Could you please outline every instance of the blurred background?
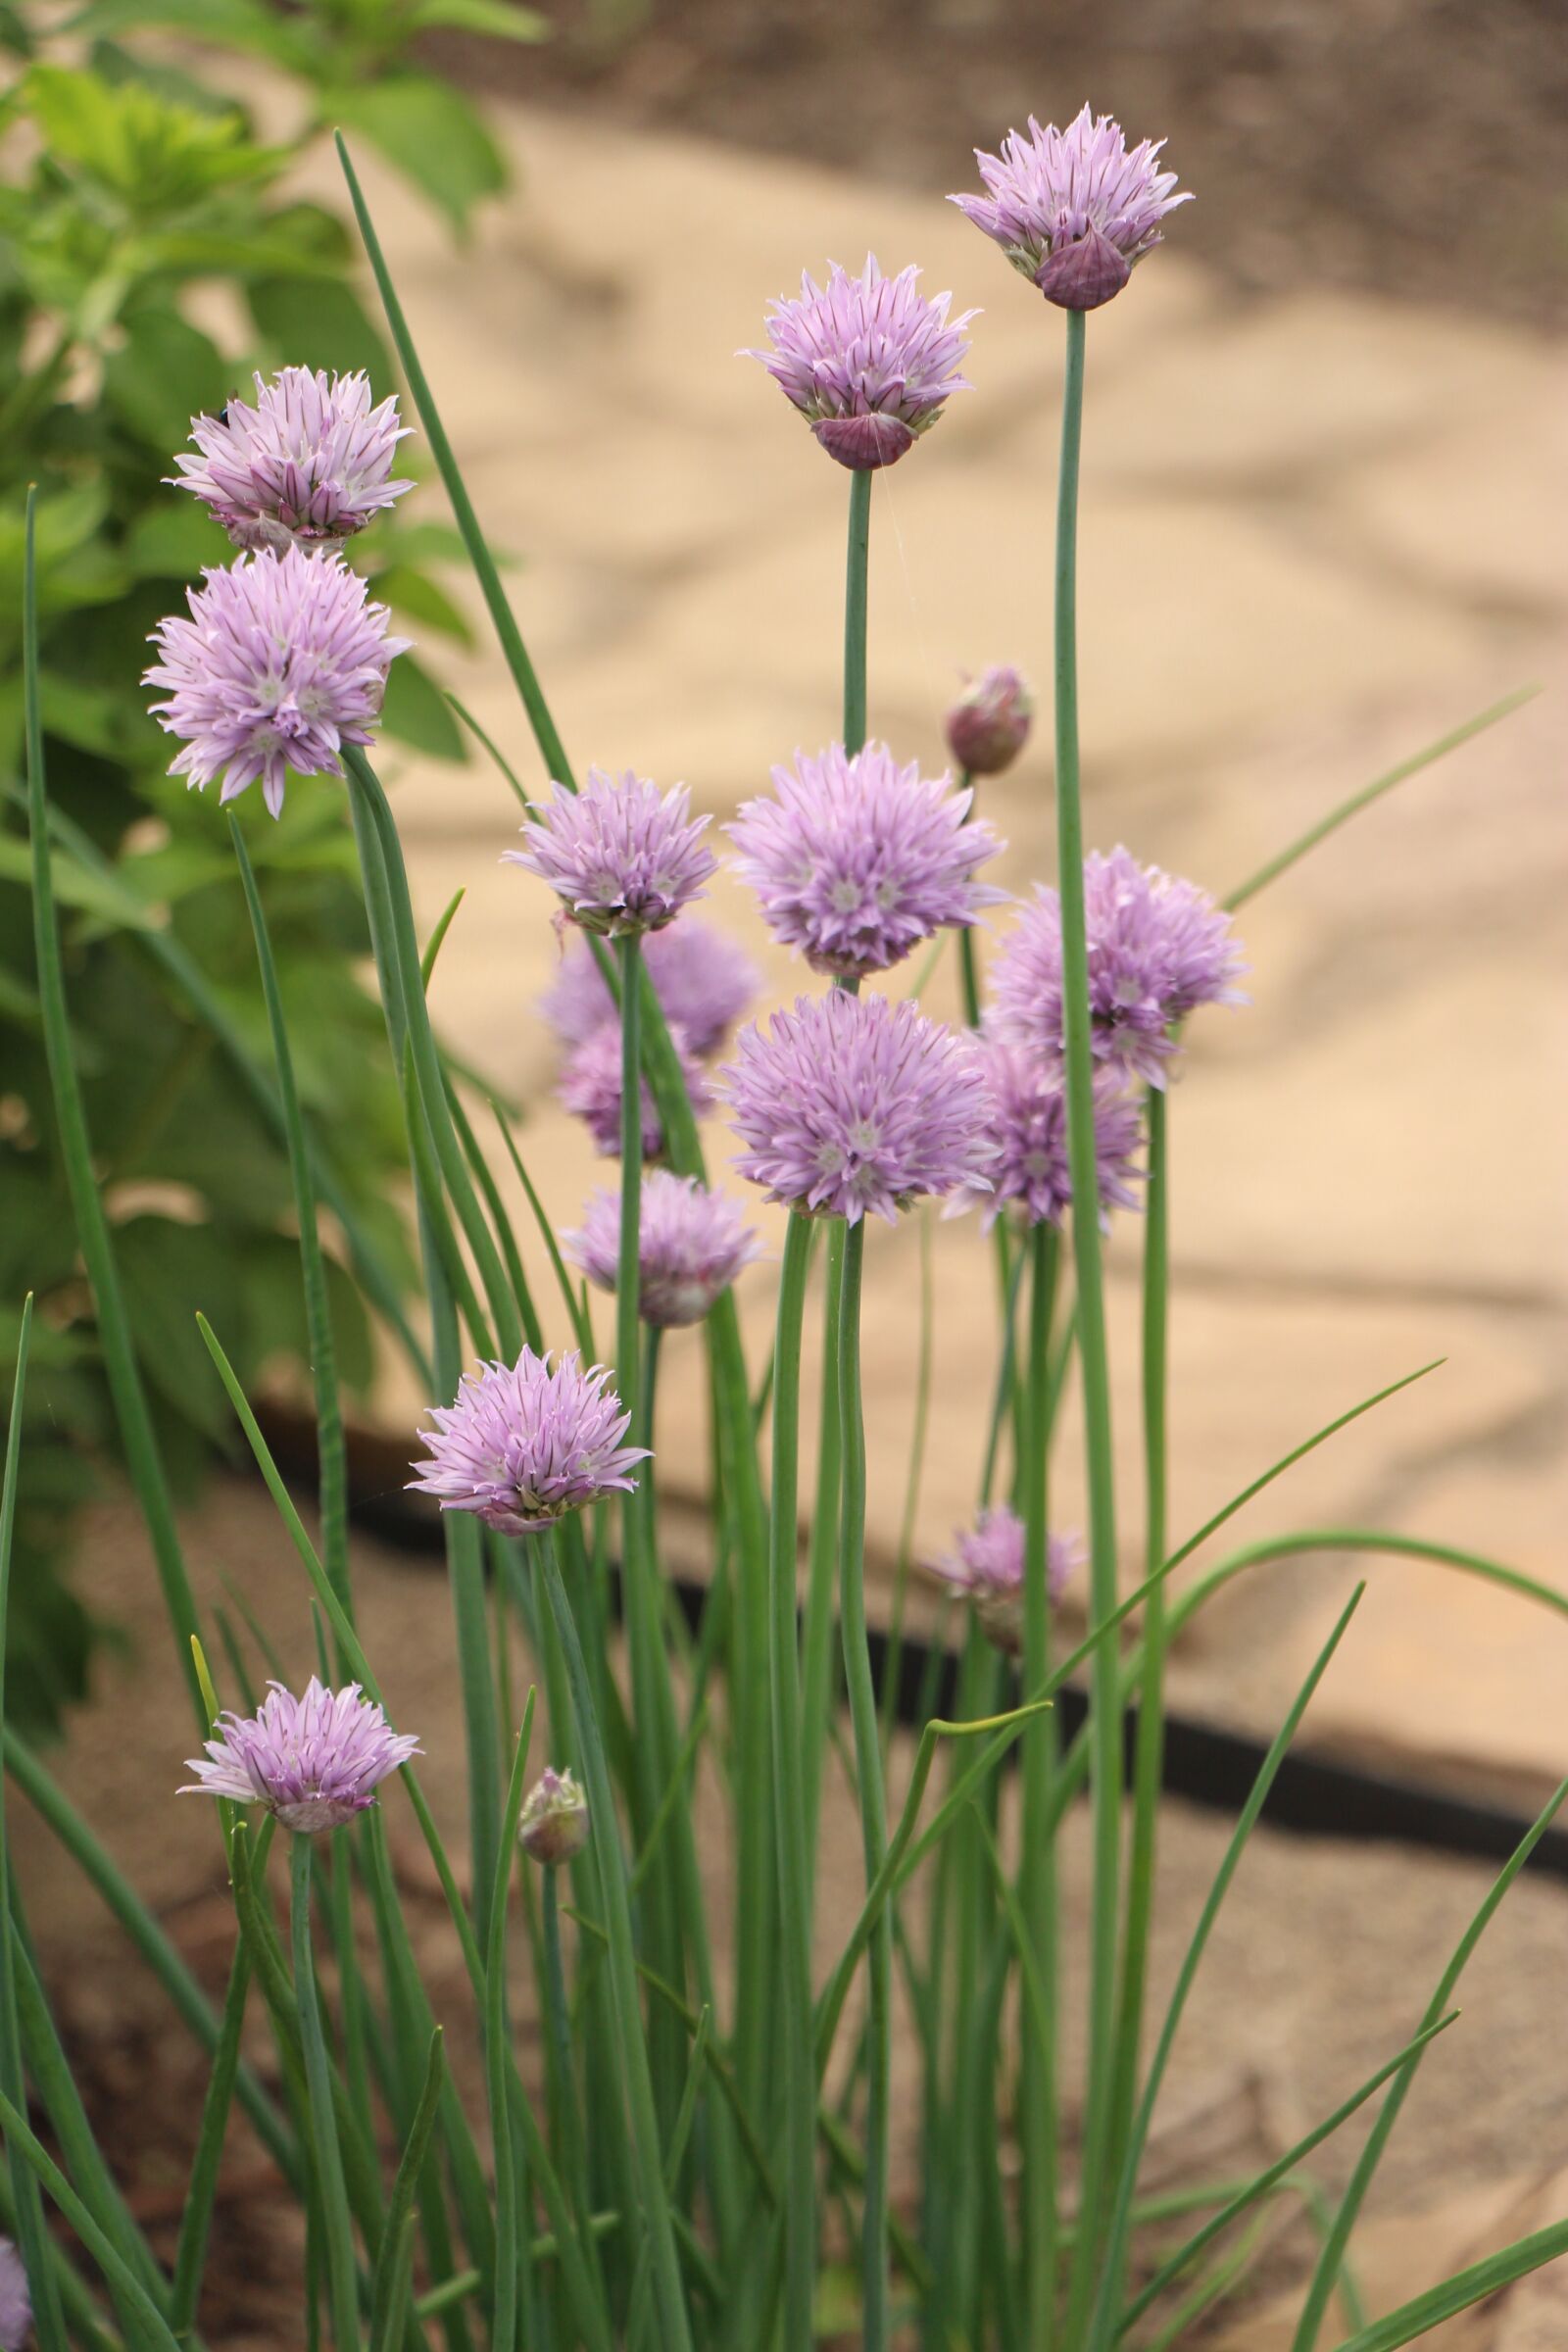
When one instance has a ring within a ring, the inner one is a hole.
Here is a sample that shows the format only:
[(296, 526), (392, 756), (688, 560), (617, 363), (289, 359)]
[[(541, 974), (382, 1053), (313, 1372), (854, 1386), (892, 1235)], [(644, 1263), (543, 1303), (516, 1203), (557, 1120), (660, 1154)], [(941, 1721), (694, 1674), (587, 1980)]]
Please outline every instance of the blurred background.
[[(845, 483), (760, 371), (733, 355), (760, 339), (765, 302), (828, 261), (919, 263), (928, 287), (981, 308), (968, 373), (939, 429), (876, 485), (872, 535), (870, 723), (903, 757), (940, 764), (942, 715), (966, 670), (1047, 662), (1059, 323), (942, 198), (1029, 111), (1062, 120), (1088, 98), (1134, 136), (1169, 134), (1168, 160), (1197, 200), (1123, 298), (1091, 322), (1081, 630), (1091, 842), (1116, 842), (1224, 894), (1348, 795), (1527, 683), (1545, 691), (1413, 778), (1247, 907), (1250, 1006), (1196, 1023), (1174, 1117), (1173, 1529), (1181, 1536), (1336, 1413), (1406, 1372), (1443, 1367), (1273, 1488), (1235, 1524), (1237, 1541), (1323, 1531), (1206, 1610), (1172, 1664), (1172, 1703), (1198, 1729), (1265, 1739), (1359, 1573), (1331, 1533), (1378, 1525), (1506, 1560), (1567, 1593), (1562, 799), (1568, 46), (1559, 10), (1528, 1), (1147, 0), (1049, 19), (1010, 0), (513, 9), (510, 0), (95, 0), (0, 6), (0, 1353), (30, 1285), (40, 1298), (10, 1694), (28, 1737), (61, 1742), (54, 1761), (201, 1972), (220, 1971), (230, 1933), (209, 1840), (168, 1837), (170, 1644), (135, 1514), (128, 1508), (63, 1183), (37, 1019), (20, 810), (20, 519), (25, 482), (40, 482), (50, 788), (69, 978), (88, 1117), (195, 1577), (237, 1627), (250, 1612), (302, 1672), (311, 1652), (295, 1569), (253, 1484), (193, 1324), (211, 1318), (310, 1484), (286, 1167), (270, 1110), (267, 1033), (225, 826), (164, 772), (168, 745), (144, 715), (146, 630), (226, 548), (161, 480), (193, 413), (287, 359), (396, 382), (325, 132), (348, 135), (438, 401), (569, 747), (585, 762), (684, 779), (717, 821), (836, 726)], [(500, 864), (518, 811), (441, 690), (453, 690), (529, 783), (534, 755), (417, 438), (405, 445), (424, 486), (356, 545), (406, 635), (381, 758), (425, 931), (466, 891), (433, 985), (437, 1017), (487, 1143), (494, 1093), (516, 1112), (529, 1172), (558, 1224), (608, 1179), (581, 1128), (554, 1101), (558, 1045), (535, 1011), (559, 956), (543, 886)], [(430, 1532), (404, 1505), (410, 1431), (427, 1401), (391, 1327), (413, 1304), (398, 1105), (368, 989), (365, 938), (341, 796), (296, 787), (280, 826), (241, 803), (328, 1182), (337, 1335), (354, 1394), (368, 1641), (394, 1702), (435, 1725), (456, 1706)], [(1410, 1847), (1265, 1839), (1195, 2015), (1176, 2119), (1219, 2157), (1291, 2135), (1281, 2121), (1406, 2029), (1483, 1865)], [(1448, 1801), (1459, 1845), (1489, 1836), (1485, 1817), (1533, 1811), (1562, 1768), (1567, 1626), (1414, 1561), (1385, 1559), (1313, 1713), (1307, 1747), (1345, 1768), (1327, 1819), (1348, 1838), (1391, 1818), (1375, 1786)], [(1470, 2048), (1415, 2100), (1370, 2261), (1410, 2292), (1431, 2271), (1431, 2236), (1461, 2259), (1568, 2166), (1567, 2077), (1538, 2049), (1547, 2000), (1560, 2000), (1565, 1901), (1544, 1878), (1518, 1889), (1473, 1985)], [(971, 1508), (996, 1340), (988, 1265), (970, 1222), (879, 1235), (867, 1267), (872, 1558), (884, 1613)], [(36, 1929), (74, 1965), (61, 1995), (85, 2076), (109, 2104), (176, 2064), (128, 1997), (87, 1899), (20, 1824)], [(671, 1571), (700, 1583), (708, 1453), (700, 1356), (671, 1348), (659, 1467), (672, 1511)], [(1048, 707), (1025, 759), (985, 795), (1017, 890), (1052, 866)], [(242, 2296), (231, 2341), (286, 2341), (268, 2297), (274, 2213), (224, 2208)], [(1136, 1430), (1136, 1221), (1112, 1245), (1118, 1412)], [(710, 917), (745, 939), (774, 1003), (805, 981), (723, 877)], [(1171, 1936), (1224, 1822), (1173, 1805)], [(180, 2102), (147, 2123), (135, 2193), (179, 2179)], [(1055, 1509), (1082, 1510), (1075, 1424), (1062, 1432)], [(910, 1498), (919, 1365), (934, 1339), (921, 1481)], [(768, 1344), (770, 1277), (743, 1290), (755, 1362)], [(529, 1268), (548, 1276), (520, 1190), (501, 1179)], [(1140, 1557), (1137, 1482), (1124, 1500), (1128, 1579)], [(924, 994), (957, 1008), (950, 958)]]

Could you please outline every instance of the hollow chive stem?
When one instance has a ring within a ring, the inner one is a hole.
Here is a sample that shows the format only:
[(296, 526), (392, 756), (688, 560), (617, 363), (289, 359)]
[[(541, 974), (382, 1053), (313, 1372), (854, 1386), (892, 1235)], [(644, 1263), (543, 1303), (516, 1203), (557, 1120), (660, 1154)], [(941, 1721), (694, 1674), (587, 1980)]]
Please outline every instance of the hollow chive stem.
[(866, 672), (868, 556), (872, 471), (860, 469), (852, 472), (848, 530), (843, 678), (843, 738), (845, 751), (851, 757), (862, 748), (866, 735), (867, 712)]
[(306, 2077), (316, 2193), (321, 2218), (333, 2336), (339, 2352), (356, 2352), (360, 2341), (358, 2294), (353, 2237), (333, 2105), (331, 2076), (317, 1988), (311, 1935), (312, 1836), (301, 1833), (291, 1837), (291, 1936), (294, 1982)]
[[(1059, 1243), (1055, 1229), (1044, 1223), (1033, 1228), (1026, 1247), (1032, 1280), (1026, 1380), (1026, 1445), (1019, 1467), (1025, 1534), (1024, 1621), (1024, 1688), (1030, 1691), (1044, 1688), (1052, 1672), (1049, 1580), (1048, 1466), (1051, 1417), (1051, 1348)], [(1025, 2163), (1025, 2231), (1030, 2342), (1050, 2343), (1054, 2324), (1058, 2244), (1056, 2082), (1053, 2041), (1026, 2000), (1022, 2006), (1022, 2127)], [(1057, 1752), (1054, 1715), (1047, 1712), (1025, 1732), (1022, 1748), (1023, 1805), (1020, 1902), (1032, 1942), (1048, 2018), (1054, 2014), (1057, 1925), (1053, 1807)]]

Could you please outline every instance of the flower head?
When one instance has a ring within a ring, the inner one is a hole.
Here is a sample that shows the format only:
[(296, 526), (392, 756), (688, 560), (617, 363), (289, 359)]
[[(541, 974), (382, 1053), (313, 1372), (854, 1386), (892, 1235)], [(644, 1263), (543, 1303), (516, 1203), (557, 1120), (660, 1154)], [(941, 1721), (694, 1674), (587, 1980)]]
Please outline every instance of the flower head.
[(26, 2274), (20, 2254), (10, 2238), (0, 2237), (0, 2352), (22, 2352), (31, 2326), (32, 2313)]
[[(699, 1322), (745, 1266), (760, 1254), (760, 1244), (735, 1202), (690, 1179), (658, 1169), (647, 1177), (640, 1195), (639, 1262), (639, 1309), (644, 1321), (662, 1329)], [(585, 1203), (582, 1227), (560, 1237), (564, 1253), (601, 1289), (614, 1291), (618, 1276), (620, 1194), (600, 1189)]]
[[(952, 1214), (979, 1200), (986, 1231), (1008, 1209), (1026, 1225), (1060, 1224), (1072, 1198), (1064, 1081), (1060, 1066), (988, 1033), (977, 1039), (973, 1050), (986, 1080), (988, 1129), (998, 1153), (988, 1171), (990, 1186), (978, 1194), (956, 1194), (948, 1208)], [(1120, 1072), (1102, 1066), (1095, 1071), (1094, 1103), (1099, 1201), (1102, 1223), (1110, 1206), (1137, 1207), (1139, 1198), (1130, 1186), (1142, 1173), (1131, 1164), (1142, 1135), (1141, 1105)]]
[(887, 969), (943, 925), (971, 925), (985, 906), (1003, 902), (1006, 894), (975, 879), (977, 869), (1004, 846), (986, 822), (965, 823), (973, 795), (953, 789), (951, 776), (922, 777), (914, 763), (900, 769), (886, 746), (873, 741), (853, 757), (836, 743), (814, 760), (797, 752), (794, 768), (774, 767), (772, 796), (746, 803), (727, 829), (741, 852), (734, 868), (757, 892), (773, 936), (801, 950), (815, 970), (853, 977)]
[[(1107, 854), (1092, 853), (1084, 862), (1084, 888), (1094, 1055), (1156, 1086), (1164, 1086), (1166, 1066), (1178, 1049), (1169, 1027), (1201, 1004), (1245, 1002), (1235, 983), (1245, 968), (1228, 915), (1199, 887), (1153, 866), (1142, 867), (1124, 847)], [(994, 1021), (1000, 1035), (1058, 1064), (1062, 1050), (1062, 974), (1059, 898), (1054, 890), (1041, 886), (1024, 909), (996, 961)]]
[(889, 279), (870, 256), (858, 278), (830, 263), (825, 290), (804, 273), (800, 298), (781, 297), (770, 306), (766, 327), (772, 350), (741, 353), (759, 360), (804, 416), (827, 453), (852, 470), (869, 470), (892, 464), (936, 420), (949, 394), (970, 388), (957, 369), (969, 346), (961, 332), (976, 313), (949, 321), (950, 293), (927, 300), (917, 290), (918, 269), (912, 266)]
[(607, 1385), (611, 1376), (606, 1367), (584, 1367), (578, 1352), (564, 1354), (556, 1365), (525, 1346), (514, 1366), (494, 1361), (462, 1378), (454, 1404), (429, 1411), (435, 1428), (418, 1433), (430, 1451), (411, 1488), (436, 1496), (442, 1508), (472, 1512), (502, 1534), (516, 1536), (548, 1527), (567, 1513), (613, 1490), (630, 1491), (636, 1483), (628, 1474), (649, 1449), (623, 1446), (630, 1418)]
[(206, 1792), (244, 1804), (263, 1803), (289, 1831), (310, 1834), (331, 1830), (372, 1805), (377, 1785), (419, 1751), (416, 1738), (393, 1733), (379, 1704), (366, 1698), (357, 1683), (333, 1692), (313, 1676), (302, 1698), (274, 1681), (255, 1717), (220, 1716), (218, 1737), (206, 1743), (206, 1758), (187, 1760), (199, 1782), (179, 1792)]
[(688, 788), (678, 784), (662, 794), (655, 783), (628, 770), (617, 777), (592, 766), (579, 793), (555, 785), (553, 801), (536, 808), (522, 829), (527, 848), (504, 853), (504, 860), (524, 866), (549, 883), (562, 899), (566, 917), (588, 931), (614, 937), (654, 931), (668, 923), (693, 899), (707, 895), (702, 886), (716, 868), (717, 860), (700, 840), (710, 819), (690, 817)]
[(754, 1022), (739, 1036), (736, 1061), (724, 1072), (734, 1127), (746, 1147), (734, 1163), (751, 1179), (766, 1187), (770, 1198), (807, 1212), (843, 1216), (853, 1224), (869, 1212), (894, 1222), (900, 1209), (918, 1197), (946, 1197), (960, 1186), (983, 1186), (995, 1149), (985, 1131), (985, 1084), (962, 1039), (920, 1014), (911, 1003), (833, 991), (821, 999), (798, 998), (793, 1010), (775, 1012), (766, 1031)]
[(1014, 762), (1028, 740), (1034, 712), (1033, 697), (1025, 681), (1015, 668), (995, 665), (967, 685), (948, 712), (945, 727), (949, 747), (957, 768), (971, 775), (993, 775), (1003, 772)]
[[(621, 1148), (622, 1042), (618, 1023), (605, 1023), (566, 1058), (555, 1091), (563, 1106), (585, 1121), (598, 1152), (604, 1156), (618, 1156)], [(670, 1034), (694, 1114), (701, 1116), (713, 1102), (713, 1091), (708, 1075), (695, 1058), (678, 1024), (670, 1024)], [(640, 1086), (644, 1158), (657, 1159), (664, 1152), (664, 1138), (652, 1089), (645, 1076)]]
[[(1005, 1655), (1020, 1655), (1023, 1643), (1026, 1533), (1022, 1520), (1005, 1504), (982, 1510), (972, 1530), (956, 1532), (955, 1552), (928, 1564), (932, 1571), (972, 1605), (986, 1635)], [(1047, 1589), (1049, 1600), (1054, 1605), (1082, 1555), (1081, 1543), (1072, 1536), (1050, 1534), (1047, 1543)]]
[(369, 728), (380, 710), (391, 661), (410, 641), (387, 636), (388, 608), (367, 601), (366, 582), (337, 557), (310, 558), (292, 547), (280, 556), (268, 549), (225, 569), (208, 568), (203, 588), (188, 592), (190, 617), (166, 617), (151, 637), (162, 659), (145, 672), (143, 682), (169, 689), (168, 699), (151, 707), (164, 729), (186, 743), (170, 769), (199, 790), (221, 774), (221, 802), (229, 803), (260, 777), (267, 808), (275, 818), (281, 810), (286, 773), (341, 772), (341, 747), (370, 742)]
[(174, 460), (179, 474), (169, 479), (196, 494), (240, 549), (339, 546), (413, 486), (412, 480), (388, 478), (397, 443), (410, 429), (401, 426), (395, 396), (371, 408), (368, 378), (361, 371), (339, 376), (289, 366), (269, 384), (257, 373), (255, 407), (233, 396), (219, 415), (193, 417), (191, 431), (199, 454), (179, 453)]
[(1011, 262), (1053, 302), (1067, 309), (1090, 310), (1111, 299), (1126, 284), (1134, 265), (1163, 239), (1160, 221), (1176, 206), (1191, 199), (1191, 191), (1174, 194), (1176, 175), (1157, 167), (1163, 142), (1143, 141), (1129, 151), (1121, 127), (1108, 117), (1093, 118), (1087, 104), (1064, 131), (1029, 117), (1028, 136), (1010, 131), (997, 156), (977, 149), (976, 158), (987, 195), (959, 194), (950, 198), (973, 223), (1002, 247)]
[(572, 1860), (586, 1845), (590, 1828), (589, 1811), (585, 1795), (569, 1769), (559, 1772), (548, 1766), (523, 1802), (518, 1824), (518, 1839), (530, 1858), (552, 1868)]
[[(645, 937), (643, 955), (654, 990), (667, 1022), (681, 1030), (691, 1054), (705, 1059), (720, 1047), (733, 1024), (755, 1000), (761, 978), (751, 957), (725, 934), (694, 916)], [(538, 1007), (557, 1034), (567, 1046), (581, 1046), (598, 1028), (618, 1023), (614, 1000), (586, 939), (568, 939), (556, 976)]]

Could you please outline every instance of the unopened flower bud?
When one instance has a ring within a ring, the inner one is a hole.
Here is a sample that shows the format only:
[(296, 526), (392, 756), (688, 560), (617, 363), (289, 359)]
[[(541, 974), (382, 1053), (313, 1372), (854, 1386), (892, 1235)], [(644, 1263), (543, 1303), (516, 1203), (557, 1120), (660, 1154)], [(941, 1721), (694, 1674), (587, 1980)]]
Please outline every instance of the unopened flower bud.
[(573, 1860), (583, 1849), (589, 1837), (589, 1815), (585, 1795), (569, 1770), (559, 1772), (548, 1766), (524, 1802), (519, 1820), (518, 1837), (524, 1851), (539, 1864), (552, 1867)]
[(1000, 774), (1013, 763), (1029, 739), (1034, 711), (1033, 696), (1020, 673), (1011, 667), (994, 666), (969, 683), (946, 715), (946, 738), (956, 765), (971, 776)]

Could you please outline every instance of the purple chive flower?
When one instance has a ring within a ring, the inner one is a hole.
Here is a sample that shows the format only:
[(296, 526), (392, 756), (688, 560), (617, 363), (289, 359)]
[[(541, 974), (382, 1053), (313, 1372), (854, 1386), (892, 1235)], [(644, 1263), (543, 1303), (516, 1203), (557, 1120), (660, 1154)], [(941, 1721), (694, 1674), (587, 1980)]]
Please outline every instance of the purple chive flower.
[(162, 727), (186, 743), (170, 768), (198, 790), (221, 774), (220, 802), (229, 803), (260, 777), (267, 808), (275, 818), (281, 813), (286, 772), (340, 774), (342, 745), (367, 745), (383, 697), (391, 662), (411, 641), (387, 636), (388, 608), (367, 601), (366, 582), (336, 556), (309, 558), (292, 547), (281, 556), (266, 550), (227, 568), (208, 568), (204, 588), (187, 592), (190, 615), (166, 618), (152, 635), (161, 662), (144, 672), (143, 682), (169, 689), (169, 700), (151, 706)]
[[(640, 1196), (639, 1304), (642, 1320), (662, 1329), (699, 1322), (745, 1266), (760, 1255), (760, 1244), (736, 1203), (703, 1187), (698, 1181), (659, 1169), (647, 1177)], [(620, 1197), (618, 1191), (599, 1190), (585, 1203), (582, 1227), (560, 1236), (565, 1254), (601, 1289), (613, 1292), (618, 1282)]]
[(561, 898), (566, 916), (589, 932), (614, 937), (652, 932), (670, 922), (689, 901), (707, 895), (702, 886), (716, 869), (717, 860), (700, 840), (710, 817), (690, 817), (688, 788), (680, 784), (662, 794), (657, 785), (629, 770), (617, 777), (592, 766), (581, 790), (575, 794), (557, 784), (552, 801), (536, 808), (522, 829), (527, 848), (504, 853), (504, 861), (517, 863), (546, 880)]
[[(585, 1121), (598, 1152), (604, 1156), (618, 1156), (621, 1148), (622, 1042), (618, 1025), (608, 1023), (601, 1026), (567, 1057), (555, 1091), (563, 1106)], [(712, 1105), (713, 1091), (708, 1075), (695, 1058), (678, 1024), (670, 1024), (670, 1034), (695, 1116), (701, 1116)], [(645, 1076), (640, 1085), (644, 1158), (659, 1159), (664, 1149), (664, 1139), (652, 1089)]]
[[(1108, 855), (1093, 853), (1085, 859), (1084, 884), (1094, 1055), (1158, 1087), (1164, 1086), (1166, 1066), (1178, 1049), (1169, 1027), (1201, 1004), (1246, 1002), (1234, 983), (1246, 968), (1227, 914), (1195, 884), (1142, 865), (1120, 846)], [(1040, 885), (1000, 952), (995, 968), (995, 1024), (999, 1035), (1058, 1064), (1062, 1049), (1062, 984), (1059, 900), (1055, 891)]]
[[(718, 1050), (734, 1023), (753, 1002), (762, 982), (755, 963), (729, 937), (694, 916), (645, 938), (643, 954), (652, 985), (667, 1022), (680, 1028), (691, 1054), (703, 1060)], [(580, 1046), (605, 1025), (618, 1026), (614, 1000), (586, 940), (572, 937), (567, 943), (556, 977), (537, 1007), (564, 1045)]]
[(241, 550), (338, 547), (415, 485), (410, 479), (389, 479), (396, 445), (410, 429), (401, 426), (395, 396), (371, 408), (369, 381), (362, 371), (339, 375), (289, 366), (269, 384), (257, 373), (255, 407), (233, 396), (220, 415), (193, 417), (191, 431), (199, 455), (176, 454), (177, 476), (167, 478), (198, 496)]
[(605, 1367), (585, 1367), (576, 1351), (563, 1355), (557, 1364), (524, 1347), (514, 1366), (493, 1361), (463, 1377), (453, 1405), (430, 1408), (434, 1428), (417, 1433), (430, 1450), (411, 1488), (437, 1496), (442, 1509), (469, 1511), (502, 1534), (516, 1536), (547, 1528), (567, 1513), (613, 1490), (630, 1491), (637, 1483), (627, 1474), (649, 1449), (622, 1445), (631, 1418), (608, 1385), (611, 1375)]
[(1126, 284), (1134, 265), (1162, 240), (1161, 220), (1192, 193), (1172, 194), (1177, 175), (1157, 168), (1163, 141), (1143, 141), (1129, 151), (1121, 127), (1108, 117), (1093, 118), (1087, 104), (1064, 131), (1029, 117), (1028, 136), (1010, 131), (997, 156), (976, 149), (976, 159), (987, 195), (958, 194), (950, 198), (1049, 299), (1060, 307), (1088, 311), (1109, 300)]
[(975, 315), (974, 311), (949, 321), (950, 293), (927, 300), (917, 290), (918, 269), (912, 266), (889, 279), (870, 256), (859, 277), (850, 277), (838, 264), (830, 264), (825, 290), (804, 273), (800, 299), (781, 297), (769, 307), (766, 324), (771, 350), (740, 353), (759, 360), (804, 416), (827, 453), (850, 469), (867, 470), (893, 464), (936, 420), (949, 394), (970, 387), (957, 369), (969, 346), (961, 331)]
[(569, 1770), (560, 1772), (548, 1766), (523, 1802), (518, 1823), (518, 1839), (531, 1859), (553, 1868), (572, 1860), (586, 1845), (590, 1830), (589, 1812), (585, 1794)]
[(365, 1697), (358, 1683), (333, 1692), (313, 1676), (302, 1698), (274, 1681), (256, 1717), (240, 1718), (227, 1711), (219, 1718), (219, 1736), (206, 1743), (206, 1757), (187, 1760), (199, 1782), (178, 1792), (209, 1793), (243, 1804), (262, 1803), (290, 1831), (309, 1835), (334, 1829), (374, 1803), (377, 1785), (420, 1750), (415, 1737), (394, 1734), (380, 1706)]
[[(955, 1195), (948, 1211), (955, 1214), (979, 1200), (986, 1231), (1007, 1210), (1026, 1225), (1060, 1224), (1071, 1201), (1065, 1089), (1060, 1064), (1048, 1063), (1031, 1052), (985, 1033), (972, 1048), (986, 1082), (988, 1130), (996, 1148), (987, 1190)], [(1140, 1201), (1131, 1185), (1143, 1174), (1131, 1164), (1142, 1136), (1141, 1104), (1119, 1071), (1102, 1066), (1095, 1071), (1094, 1102), (1100, 1213), (1103, 1224), (1110, 1206), (1137, 1207)]]
[[(1026, 1531), (1022, 1520), (1005, 1504), (982, 1510), (972, 1530), (956, 1532), (955, 1552), (929, 1564), (929, 1569), (971, 1604), (984, 1632), (997, 1647), (1011, 1656), (1021, 1655), (1023, 1643)], [(1082, 1544), (1076, 1537), (1052, 1533), (1047, 1539), (1047, 1588), (1049, 1600), (1054, 1605), (1082, 1555)]]
[(993, 666), (967, 685), (947, 713), (945, 728), (948, 745), (958, 769), (969, 775), (993, 775), (1005, 771), (1020, 755), (1030, 735), (1035, 701), (1024, 679), (1014, 667)]
[(798, 998), (793, 1010), (775, 1012), (766, 1031), (753, 1022), (738, 1039), (736, 1061), (724, 1071), (734, 1127), (746, 1148), (734, 1162), (748, 1178), (767, 1188), (769, 1198), (806, 1212), (843, 1216), (853, 1224), (869, 1212), (894, 1222), (900, 1209), (921, 1196), (943, 1198), (961, 1186), (982, 1187), (995, 1151), (986, 1129), (984, 1080), (962, 1039), (920, 1014), (912, 1004), (832, 990), (824, 999)]
[(0, 2237), (0, 2352), (22, 2352), (31, 2326), (32, 2315), (27, 2278), (22, 2258), (10, 2238)]
[(814, 969), (852, 978), (886, 969), (944, 925), (971, 926), (984, 906), (1004, 902), (1007, 894), (974, 879), (978, 867), (1004, 846), (985, 822), (965, 823), (973, 794), (953, 789), (951, 775), (923, 778), (914, 763), (900, 769), (886, 746), (872, 741), (851, 758), (835, 743), (814, 760), (797, 752), (794, 768), (773, 768), (773, 796), (746, 803), (727, 829), (741, 851), (734, 869), (757, 893), (773, 936), (801, 950)]

